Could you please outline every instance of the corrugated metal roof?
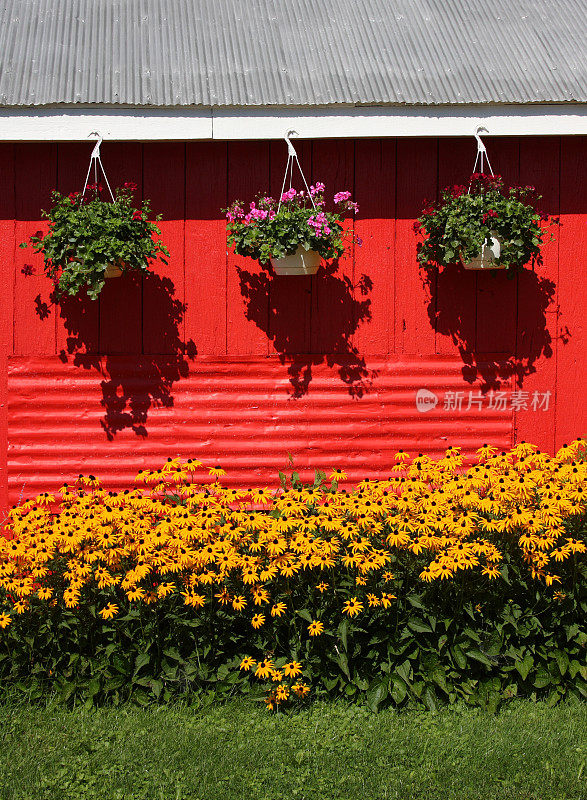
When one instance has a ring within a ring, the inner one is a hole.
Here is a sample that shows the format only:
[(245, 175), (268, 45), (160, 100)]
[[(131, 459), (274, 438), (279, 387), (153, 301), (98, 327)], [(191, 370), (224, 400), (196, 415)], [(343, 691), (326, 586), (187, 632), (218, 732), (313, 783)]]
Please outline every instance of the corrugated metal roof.
[(9, 106), (63, 104), (115, 104), (169, 106), (303, 106), (341, 104), (413, 104), (587, 102), (587, 3), (583, 0), (0, 0), (0, 104)]

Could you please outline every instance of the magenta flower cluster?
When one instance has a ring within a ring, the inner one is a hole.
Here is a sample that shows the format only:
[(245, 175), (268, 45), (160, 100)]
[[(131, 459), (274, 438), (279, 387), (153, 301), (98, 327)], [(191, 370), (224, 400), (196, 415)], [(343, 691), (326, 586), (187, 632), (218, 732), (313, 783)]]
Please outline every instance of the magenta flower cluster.
[(358, 205), (352, 199), (350, 190), (337, 192), (333, 198), (333, 209), (328, 211), (324, 194), (326, 186), (321, 181), (301, 190), (291, 187), (282, 192), (278, 200), (268, 196), (259, 196), (246, 207), (239, 199), (225, 209), (229, 244), (233, 245), (236, 253), (260, 259), (264, 264), (269, 258), (279, 258), (292, 253), (300, 246), (317, 251), (324, 259), (337, 258), (344, 252), (344, 240), (353, 239), (353, 234), (343, 225), (346, 214), (358, 212)]

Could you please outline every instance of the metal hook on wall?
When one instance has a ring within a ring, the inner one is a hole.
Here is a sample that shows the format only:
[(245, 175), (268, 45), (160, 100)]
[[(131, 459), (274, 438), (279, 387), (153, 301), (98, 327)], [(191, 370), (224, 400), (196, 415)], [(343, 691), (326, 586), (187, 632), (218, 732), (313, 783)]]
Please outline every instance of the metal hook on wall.
[(481, 138), (480, 134), (481, 130), (488, 134), (489, 132), (486, 128), (482, 126), (478, 126), (475, 130), (474, 135), (477, 141), (478, 148), (478, 152), (486, 153), (486, 147)]
[(296, 151), (290, 139), (291, 136), (299, 136), (299, 134), (296, 130), (292, 129), (288, 129), (285, 134), (284, 137), (288, 147), (288, 156), (297, 157)]
[(484, 126), (478, 126), (474, 132), (474, 136), (477, 142), (477, 153), (473, 170), (474, 173), (476, 170), (478, 161), (480, 160), (480, 170), (482, 174), (484, 171), (484, 160), (486, 160), (492, 176), (494, 174), (487, 154), (487, 150), (485, 145), (481, 138), (480, 132), (490, 133)]
[(103, 143), (103, 138), (99, 132), (95, 131), (88, 134), (88, 138), (92, 136), (97, 136), (98, 140), (93, 150), (91, 155), (91, 159), (96, 159), (96, 160), (100, 158), (100, 148), (102, 141)]

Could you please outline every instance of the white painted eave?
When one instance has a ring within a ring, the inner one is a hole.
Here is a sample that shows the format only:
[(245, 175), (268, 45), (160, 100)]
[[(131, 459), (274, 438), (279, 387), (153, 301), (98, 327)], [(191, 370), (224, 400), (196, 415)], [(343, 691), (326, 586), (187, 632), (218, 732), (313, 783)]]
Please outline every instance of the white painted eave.
[(336, 106), (301, 108), (283, 107), (211, 108), (177, 107), (173, 108), (139, 107), (73, 106), (0, 108), (0, 141), (86, 141), (90, 132), (97, 131), (107, 140), (129, 141), (222, 140), (257, 140), (282, 138), (286, 129), (295, 128), (303, 138), (422, 137), (453, 137), (470, 135), (478, 125), (483, 125), (494, 136), (587, 135), (587, 104), (568, 104), (413, 106)]

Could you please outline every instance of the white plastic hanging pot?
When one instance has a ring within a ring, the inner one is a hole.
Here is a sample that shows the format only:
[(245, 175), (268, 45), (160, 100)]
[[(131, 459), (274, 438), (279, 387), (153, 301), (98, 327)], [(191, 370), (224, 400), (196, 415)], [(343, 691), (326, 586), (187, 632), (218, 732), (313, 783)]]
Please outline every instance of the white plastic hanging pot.
[(119, 277), (122, 275), (122, 270), (117, 261), (116, 263), (112, 263), (108, 264), (105, 270), (104, 277), (107, 279)]
[(308, 250), (299, 245), (295, 253), (281, 258), (271, 258), (271, 263), (276, 274), (282, 276), (294, 276), (315, 275), (321, 262), (321, 257), (316, 251)]
[(490, 236), (482, 245), (481, 252), (477, 257), (468, 262), (464, 261), (462, 253), (458, 253), (464, 269), (468, 270), (501, 269), (506, 269), (508, 265), (502, 264), (497, 264), (496, 261), (499, 257), (501, 253), (501, 240), (493, 230)]

